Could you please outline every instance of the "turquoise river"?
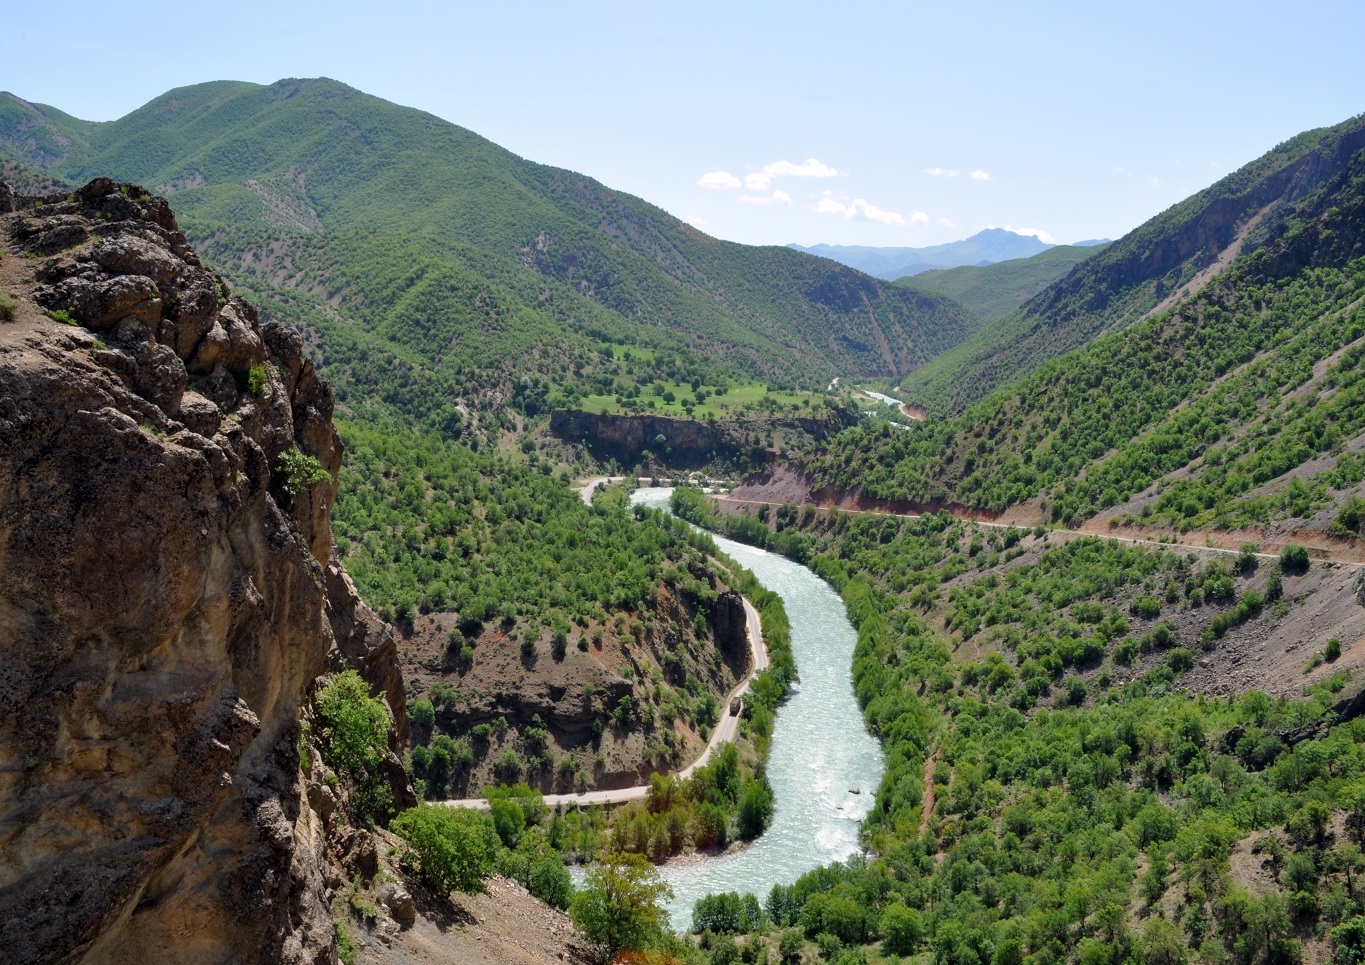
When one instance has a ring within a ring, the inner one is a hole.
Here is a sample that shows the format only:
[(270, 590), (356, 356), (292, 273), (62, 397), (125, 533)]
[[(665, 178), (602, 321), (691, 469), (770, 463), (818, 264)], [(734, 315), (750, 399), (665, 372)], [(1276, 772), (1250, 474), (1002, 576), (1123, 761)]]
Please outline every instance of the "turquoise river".
[[(754, 573), (762, 585), (782, 596), (791, 625), (793, 653), (801, 680), (777, 712), (767, 773), (777, 798), (773, 821), (763, 836), (744, 849), (724, 856), (662, 867), (663, 875), (676, 894), (670, 909), (675, 929), (690, 928), (693, 902), (710, 892), (753, 892), (762, 901), (775, 883), (790, 883), (809, 869), (850, 856), (859, 849), (858, 826), (870, 809), (885, 766), (880, 746), (867, 732), (854, 694), (851, 673), (856, 635), (838, 593), (808, 569), (782, 557), (720, 537), (714, 539), (722, 551)], [(667, 509), (671, 489), (646, 487), (633, 494), (632, 502)]]

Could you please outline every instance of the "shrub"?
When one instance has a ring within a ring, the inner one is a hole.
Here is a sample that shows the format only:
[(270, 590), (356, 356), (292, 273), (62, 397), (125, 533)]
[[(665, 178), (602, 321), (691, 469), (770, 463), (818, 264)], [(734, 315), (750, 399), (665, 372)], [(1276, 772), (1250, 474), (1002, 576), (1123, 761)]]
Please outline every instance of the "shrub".
[(399, 856), (399, 860), (436, 891), (444, 894), (454, 889), (469, 893), (483, 892), (485, 879), (494, 872), (494, 859), (500, 842), (489, 816), (471, 809), (425, 804), (404, 812), (394, 819), (389, 827), (406, 841), (407, 847)]
[(16, 302), (0, 294), (0, 321), (13, 321), (16, 316), (18, 307)]
[(409, 716), (414, 726), (423, 732), (429, 732), (435, 724), (435, 710), (431, 701), (424, 699), (417, 699), (410, 702), (408, 706)]
[(1144, 596), (1132, 602), (1130, 610), (1133, 614), (1145, 619), (1154, 619), (1160, 615), (1161, 605), (1156, 599), (1150, 596)]
[(282, 489), (291, 499), (317, 483), (330, 481), (330, 474), (323, 468), (318, 459), (294, 446), (282, 453), (277, 460), (275, 469)]
[(246, 388), (250, 394), (260, 396), (268, 382), (268, 374), (264, 364), (258, 364), (250, 367), (248, 372)]
[[(1365, 500), (1358, 497), (1351, 497), (1343, 506), (1336, 519), (1329, 527), (1329, 532), (1333, 535), (1353, 539), (1360, 534), (1365, 526)], [(5, 317), (0, 310), (0, 318)]]
[(1282, 549), (1279, 555), (1279, 562), (1282, 570), (1289, 574), (1301, 574), (1307, 571), (1310, 565), (1308, 552), (1305, 547), (1295, 544), (1286, 544)]
[(368, 686), (356, 671), (348, 670), (338, 675), (316, 695), (315, 706), (321, 726), (323, 760), (327, 765), (355, 782), (357, 789), (351, 800), (359, 817), (385, 817), (391, 808), (391, 791), (381, 778), (380, 767), (387, 749), (390, 717), (382, 698), (370, 698)]
[(1337, 660), (1341, 655), (1342, 650), (1339, 638), (1330, 638), (1326, 643), (1323, 652), (1324, 657), (1328, 662)]
[(502, 783), (514, 783), (521, 775), (522, 763), (516, 752), (509, 748), (500, 755), (495, 762), (493, 768), (495, 777)]

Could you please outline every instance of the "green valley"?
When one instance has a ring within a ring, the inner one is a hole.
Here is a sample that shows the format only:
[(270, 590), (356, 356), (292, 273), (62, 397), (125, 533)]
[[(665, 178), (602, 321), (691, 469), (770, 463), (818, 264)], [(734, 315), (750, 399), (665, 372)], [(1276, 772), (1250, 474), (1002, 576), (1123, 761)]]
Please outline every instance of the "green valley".
[(1104, 247), (1100, 245), (1082, 247), (1058, 245), (1030, 257), (1013, 259), (983, 266), (971, 265), (927, 271), (897, 279), (895, 283), (902, 288), (950, 297), (978, 317), (983, 325), (988, 325), (1015, 311), (1050, 284), (1065, 276), (1078, 263), (1097, 254)]
[[(460, 126), (323, 79), (178, 87), (118, 120), (96, 123), (0, 94), (0, 457), (0, 558), (24, 561), (0, 603), (0, 628), (31, 650), (4, 685), (66, 709), (15, 699), (14, 750), (34, 788), (61, 773), (63, 796), (5, 798), (35, 840), (58, 815), (64, 842), (92, 827), (120, 848), (124, 816), (136, 813), (141, 878), (66, 869), (71, 907), (29, 897), (67, 947), (100, 958), (84, 931), (132, 920), (190, 932), (203, 908), (259, 917), (317, 961), (630, 962), (636, 965), (1361, 965), (1365, 957), (1365, 115), (1299, 135), (1109, 243), (883, 280), (789, 247), (733, 244), (585, 175), (528, 161)], [(800, 201), (779, 190), (757, 202), (915, 231), (931, 225), (822, 188)], [(772, 181), (844, 174), (815, 160), (704, 175), (697, 193)], [(993, 229), (927, 249), (813, 246), (857, 259), (1043, 241)], [(965, 166), (922, 172), (982, 193), (1006, 180)], [(151, 761), (167, 775), (135, 800), (116, 797)], [(848, 750), (850, 733), (868, 744), (850, 778), (822, 745)], [(763, 895), (733, 890), (746, 874), (787, 875)], [(134, 711), (150, 720), (132, 751), (119, 742)], [(816, 815), (799, 833), (780, 827), (784, 807)], [(155, 947), (205, 962), (183, 936)], [(646, 475), (677, 487), (630, 495)], [(781, 743), (794, 711), (812, 729)]]

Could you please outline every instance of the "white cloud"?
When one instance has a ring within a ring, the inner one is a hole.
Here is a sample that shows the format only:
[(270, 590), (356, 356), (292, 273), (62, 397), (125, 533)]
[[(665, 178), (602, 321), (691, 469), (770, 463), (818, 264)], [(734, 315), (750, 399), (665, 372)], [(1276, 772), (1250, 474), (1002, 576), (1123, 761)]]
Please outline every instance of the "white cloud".
[(1209, 167), (1212, 169), (1217, 169), (1221, 167), (1221, 166), (1217, 161), (1211, 160), (1209, 162)]
[(939, 167), (924, 169), (926, 174), (933, 177), (946, 177), (953, 178), (959, 175), (960, 171), (956, 169), (946, 169)]
[(737, 188), (741, 186), (739, 178), (729, 172), (721, 171), (707, 172), (698, 180), (697, 184), (704, 187), (719, 190)]
[(1017, 227), (1006, 225), (1003, 229), (1020, 235), (1037, 237), (1040, 241), (1049, 244), (1056, 244), (1054, 237), (1046, 230), (1022, 227)]
[(970, 177), (972, 180), (983, 181), (990, 180), (990, 175), (983, 170), (979, 170), (970, 171)]
[(1150, 176), (1148, 180), (1153, 187), (1154, 188), (1160, 188), (1162, 184), (1161, 180), (1155, 176)]
[(1133, 172), (1121, 166), (1117, 166), (1112, 169), (1112, 173), (1118, 176), (1133, 177)]
[(705, 228), (709, 223), (704, 219), (700, 217), (693, 216), (683, 219), (688, 223), (698, 228)]
[(949, 228), (955, 228), (958, 226), (950, 219), (945, 217), (939, 219), (938, 222), (942, 227)]
[(767, 191), (774, 179), (780, 177), (834, 177), (842, 175), (838, 170), (814, 158), (809, 158), (799, 165), (785, 160), (777, 161), (763, 166), (761, 171), (748, 174), (744, 179), (744, 186), (752, 191)]
[(743, 203), (762, 205), (776, 204), (781, 206), (790, 205), (792, 202), (790, 195), (781, 190), (775, 190), (771, 196), (764, 197), (760, 196), (742, 195), (737, 199)]
[(929, 222), (929, 218), (927, 213), (917, 211), (912, 213), (910, 220), (910, 224), (917, 225), (927, 226)]
[(773, 177), (783, 176), (806, 177), (832, 177), (839, 176), (840, 172), (836, 169), (821, 162), (814, 158), (809, 158), (804, 162), (798, 165), (784, 160), (765, 165), (763, 169), (764, 173)]
[[(885, 211), (869, 203), (864, 199), (855, 198), (847, 206), (829, 197), (821, 199), (813, 210), (820, 213), (839, 215), (849, 220), (865, 220), (884, 224), (905, 226), (907, 222), (904, 216), (898, 213)], [(917, 224), (927, 224), (927, 215), (921, 212), (915, 212), (910, 220)]]

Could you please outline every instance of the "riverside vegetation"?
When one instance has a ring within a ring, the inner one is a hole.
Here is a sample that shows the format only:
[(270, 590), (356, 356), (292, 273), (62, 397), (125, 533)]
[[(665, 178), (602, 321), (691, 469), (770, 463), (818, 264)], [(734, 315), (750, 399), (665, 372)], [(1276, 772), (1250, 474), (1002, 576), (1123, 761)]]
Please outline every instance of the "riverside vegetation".
[[(1302, 700), (1272, 699), (1256, 690), (1225, 700), (1180, 691), (1180, 678), (1235, 625), (1269, 618), (1291, 595), (1303, 560), (1289, 552), (1283, 566), (1246, 559), (1199, 563), (1173, 551), (1089, 538), (1056, 545), (1028, 530), (980, 528), (942, 514), (911, 520), (780, 507), (769, 526), (751, 517), (715, 517), (700, 494), (679, 490), (678, 513), (802, 561), (839, 588), (860, 635), (853, 674), (867, 724), (887, 749), (888, 769), (863, 833), (870, 855), (812, 872), (756, 901), (721, 895), (697, 905), (695, 928), (714, 933), (750, 932), (746, 945), (792, 960), (809, 941), (831, 962), (861, 962), (878, 949), (889, 959), (930, 951), (935, 962), (1288, 962), (1301, 960), (1306, 944), (1325, 945), (1344, 963), (1365, 952), (1362, 839), (1365, 835), (1365, 720), (1321, 726), (1351, 676), (1345, 670), (1310, 688)], [(708, 934), (713, 961), (734, 961), (734, 941)]]

